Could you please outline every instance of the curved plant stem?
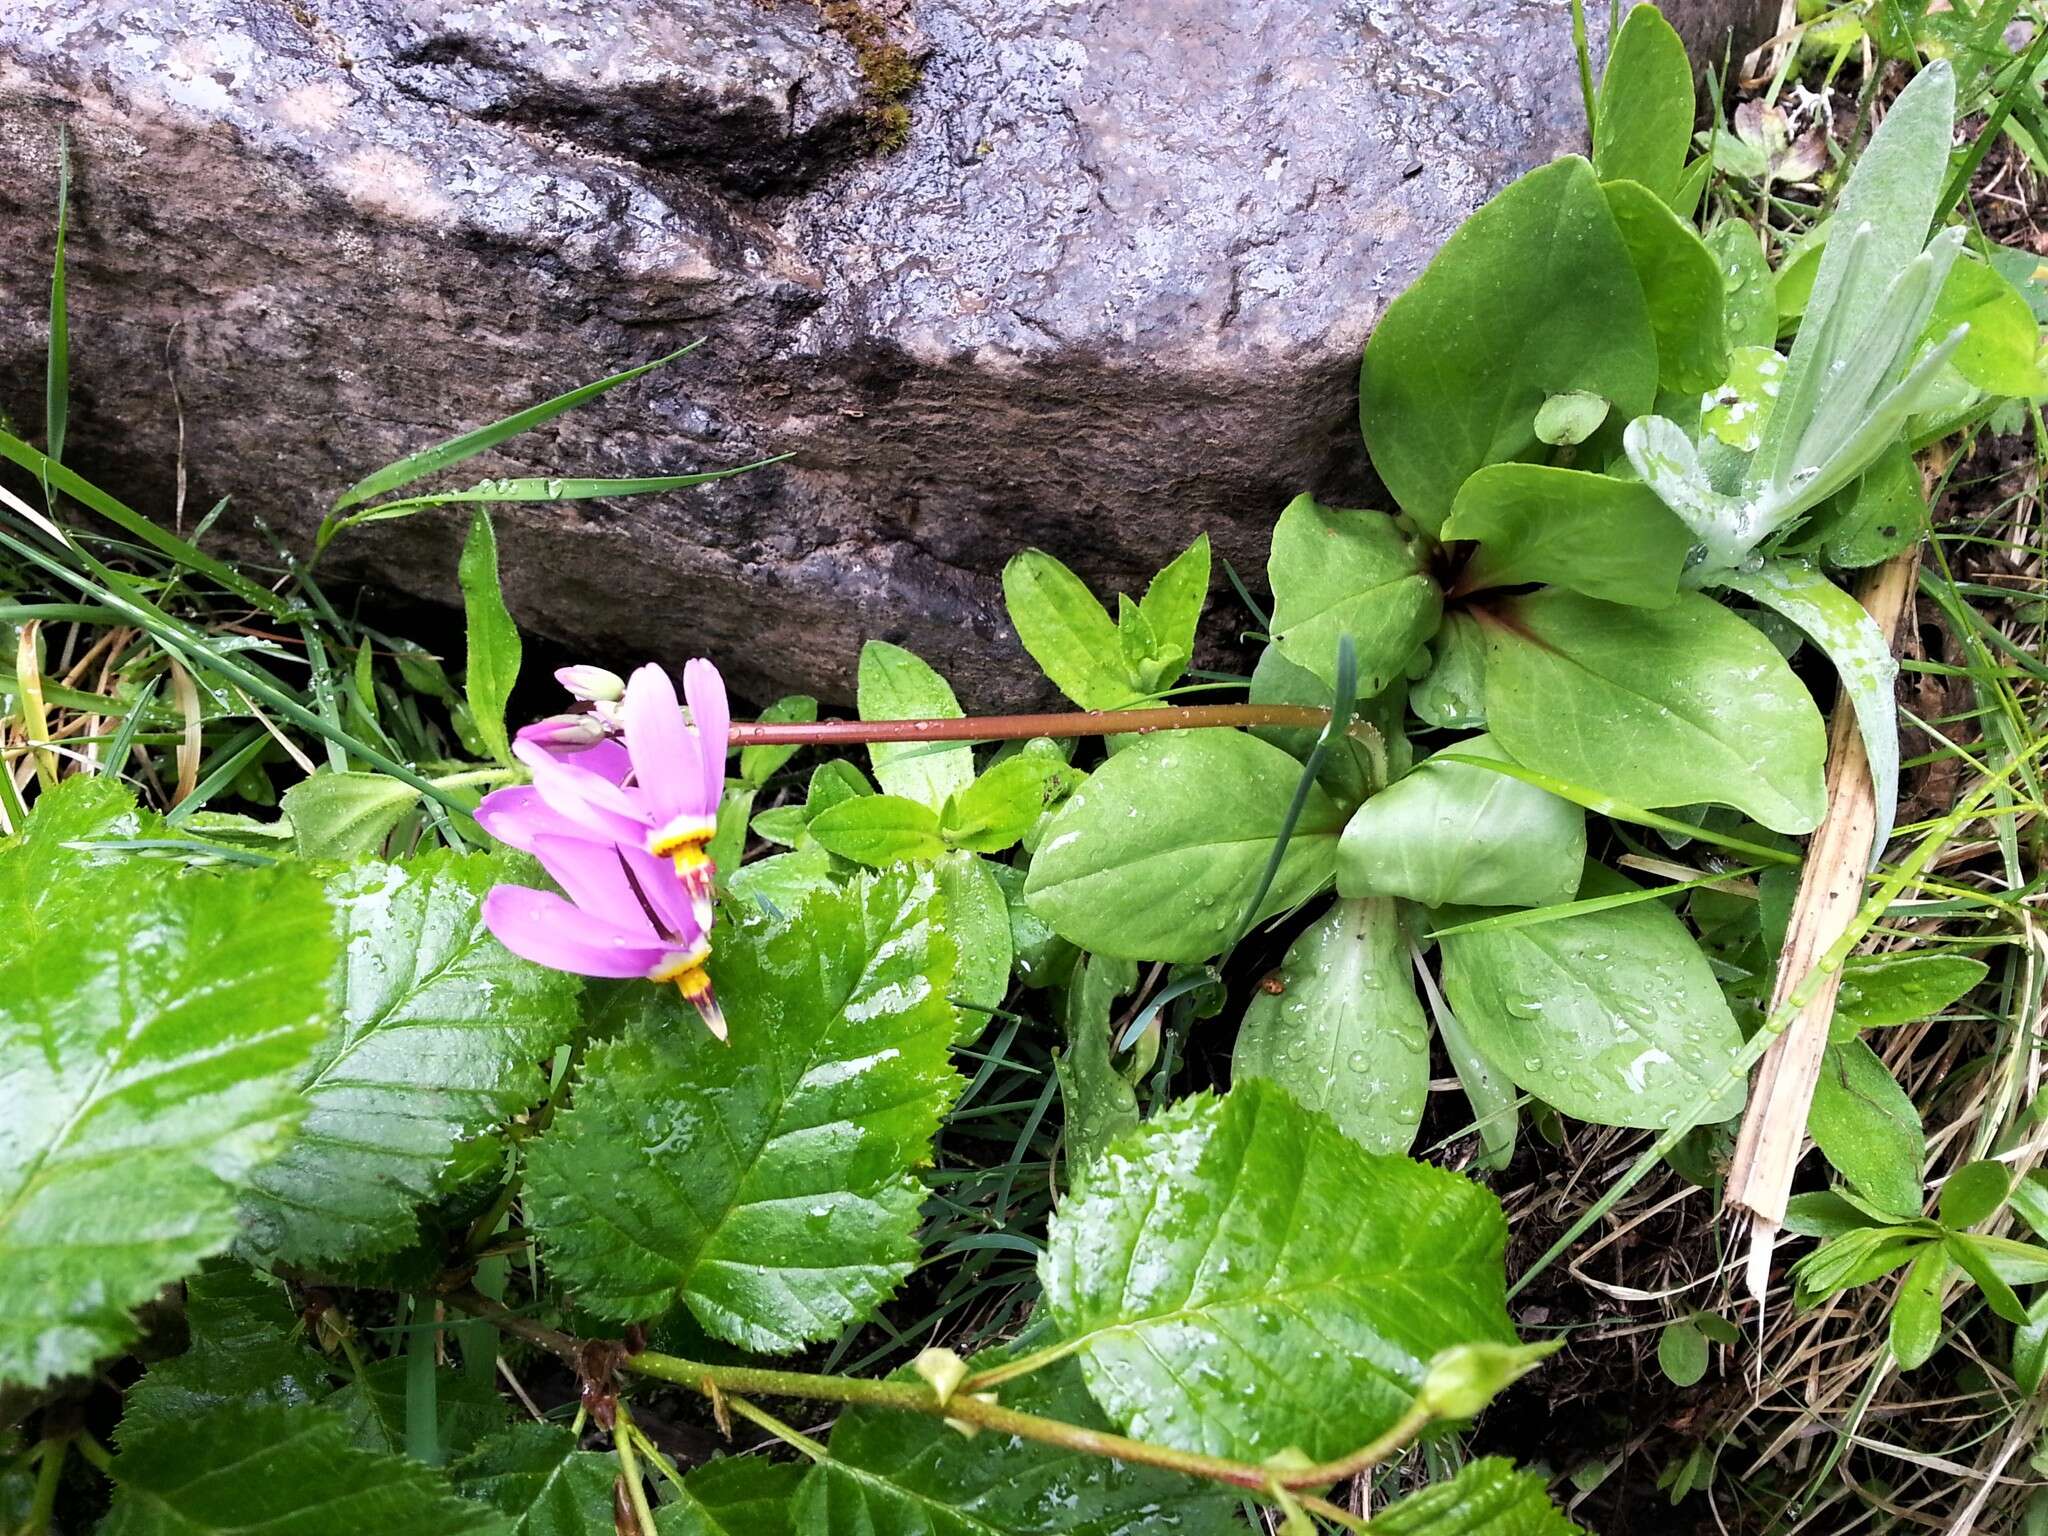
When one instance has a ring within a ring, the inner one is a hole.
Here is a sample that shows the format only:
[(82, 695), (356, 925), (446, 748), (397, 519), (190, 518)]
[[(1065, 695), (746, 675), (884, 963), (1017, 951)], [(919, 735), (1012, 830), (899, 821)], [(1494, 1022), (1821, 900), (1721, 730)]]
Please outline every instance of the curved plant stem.
[(1327, 727), (1332, 711), (1315, 707), (1276, 705), (1187, 705), (1111, 711), (1077, 711), (991, 716), (873, 721), (835, 720), (808, 722), (733, 722), (730, 727), (730, 746), (842, 746), (875, 743), (1026, 740), (1039, 737), (1071, 738), (1205, 728), (1273, 726), (1316, 729)]
[(620, 1466), (620, 1475), (643, 1536), (655, 1536), (656, 1527), (652, 1511), (648, 1502), (644, 1479), (635, 1450), (637, 1432), (625, 1406), (622, 1402), (615, 1405), (615, 1419), (613, 1437), (615, 1453)]
[[(1075, 1451), (1219, 1482), (1261, 1495), (1277, 1488), (1294, 1491), (1331, 1485), (1380, 1463), (1409, 1446), (1435, 1418), (1419, 1403), (1374, 1441), (1332, 1461), (1277, 1467), (1185, 1451), (1002, 1406), (991, 1394), (958, 1392), (944, 1399), (924, 1381), (884, 1380), (695, 1361), (648, 1350), (621, 1357), (622, 1369), (723, 1400), (727, 1407), (751, 1417), (740, 1407), (740, 1396), (786, 1398), (885, 1408), (949, 1420)], [(447, 1298), (452, 1305), (490, 1321), (503, 1331), (550, 1349), (572, 1363), (586, 1359), (586, 1346), (571, 1336), (521, 1317), (476, 1292), (458, 1292)], [(1303, 1499), (1302, 1504), (1326, 1515), (1343, 1515), (1335, 1505)]]

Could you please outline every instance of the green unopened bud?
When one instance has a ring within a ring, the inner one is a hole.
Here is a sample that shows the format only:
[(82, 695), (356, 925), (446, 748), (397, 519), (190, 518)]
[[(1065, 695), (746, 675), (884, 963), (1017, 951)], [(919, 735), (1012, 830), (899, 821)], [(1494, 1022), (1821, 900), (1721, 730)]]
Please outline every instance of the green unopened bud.
[(941, 1406), (947, 1403), (968, 1373), (966, 1362), (954, 1352), (948, 1349), (934, 1347), (923, 1350), (912, 1363), (912, 1369), (932, 1387)]
[(1562, 1347), (1562, 1340), (1544, 1344), (1511, 1346), (1492, 1343), (1468, 1343), (1440, 1352), (1429, 1363), (1416, 1404), (1438, 1419), (1466, 1419), (1477, 1415), (1500, 1391), (1533, 1369), (1539, 1362)]
[(557, 669), (555, 675), (558, 682), (577, 699), (587, 701), (617, 702), (624, 697), (625, 681), (609, 670), (589, 664), (578, 664)]

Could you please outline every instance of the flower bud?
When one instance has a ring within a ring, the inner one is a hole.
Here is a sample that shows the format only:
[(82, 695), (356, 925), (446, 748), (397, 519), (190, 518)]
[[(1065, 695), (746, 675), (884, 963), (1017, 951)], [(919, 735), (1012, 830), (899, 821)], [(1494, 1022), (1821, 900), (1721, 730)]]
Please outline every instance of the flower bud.
[(623, 698), (626, 684), (616, 673), (593, 665), (579, 664), (556, 669), (555, 676), (558, 682), (577, 699), (588, 702), (617, 702)]
[(1506, 1345), (1488, 1342), (1467, 1343), (1439, 1352), (1429, 1363), (1417, 1402), (1437, 1419), (1467, 1419), (1475, 1416), (1501, 1391), (1563, 1345), (1562, 1341), (1535, 1345)]
[(532, 743), (550, 751), (572, 751), (591, 746), (604, 739), (607, 733), (605, 723), (592, 714), (581, 713), (550, 716), (521, 728), (516, 734), (519, 741)]

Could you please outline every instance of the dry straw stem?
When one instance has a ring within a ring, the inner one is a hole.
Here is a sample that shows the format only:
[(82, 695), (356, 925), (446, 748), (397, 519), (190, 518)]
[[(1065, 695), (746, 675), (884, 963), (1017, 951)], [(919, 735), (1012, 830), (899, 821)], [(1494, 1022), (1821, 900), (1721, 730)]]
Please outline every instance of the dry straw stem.
[[(1807, 1119), (1832, 1021), (1841, 976), (1839, 970), (1824, 974), (1816, 993), (1762, 1056), (1727, 1180), (1726, 1207), (1752, 1219), (1746, 1288), (1762, 1303), (1767, 1287), (1771, 1254), (1784, 1219), (1795, 1168), (1805, 1147)], [(1791, 991), (1843, 935), (1859, 909), (1877, 823), (1874, 790), (1857, 727), (1853, 700), (1844, 692), (1833, 712), (1827, 777), (1828, 813), (1810, 843), (1779, 963), (1769, 1014), (1784, 1006)], [(1918, 544), (1879, 566), (1857, 595), (1888, 642), (1894, 640), (1915, 591), (1919, 558)]]

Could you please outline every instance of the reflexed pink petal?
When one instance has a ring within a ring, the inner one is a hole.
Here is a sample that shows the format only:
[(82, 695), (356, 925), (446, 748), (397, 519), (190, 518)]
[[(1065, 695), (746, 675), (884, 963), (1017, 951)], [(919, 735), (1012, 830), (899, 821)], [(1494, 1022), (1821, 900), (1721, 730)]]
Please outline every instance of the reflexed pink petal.
[(677, 872), (671, 859), (653, 855), (640, 846), (619, 845), (618, 851), (625, 857), (641, 890), (654, 908), (659, 919), (687, 946), (700, 937), (703, 930), (696, 914), (696, 906), (692, 896)]
[(553, 836), (537, 837), (533, 851), (549, 874), (583, 913), (649, 941), (661, 941), (661, 934), (635, 892), (620, 858), (620, 845)]
[(634, 800), (622, 789), (599, 774), (555, 757), (531, 743), (515, 743), (513, 755), (531, 771), (533, 785), (546, 805), (570, 821), (600, 836), (617, 841), (636, 841), (645, 838), (646, 822)]
[(684, 672), (684, 687), (697, 740), (703, 799), (691, 808), (708, 816), (715, 815), (722, 796), (730, 725), (729, 706), (721, 675), (710, 661), (700, 658), (687, 662)]
[(534, 839), (542, 834), (589, 838), (592, 833), (547, 806), (533, 786), (523, 785), (493, 791), (483, 799), (475, 814), (478, 824), (496, 840), (521, 851), (532, 852)]
[(509, 885), (494, 886), (485, 899), (482, 912), (488, 929), (513, 953), (550, 968), (591, 976), (628, 978), (647, 976), (664, 962), (670, 951), (664, 946), (627, 933), (578, 910), (560, 895)]
[(663, 668), (652, 664), (639, 667), (629, 680), (624, 705), (625, 736), (638, 787), (647, 800), (652, 823), (657, 828), (686, 811), (694, 810), (700, 771), (694, 743), (684, 725), (673, 685)]

